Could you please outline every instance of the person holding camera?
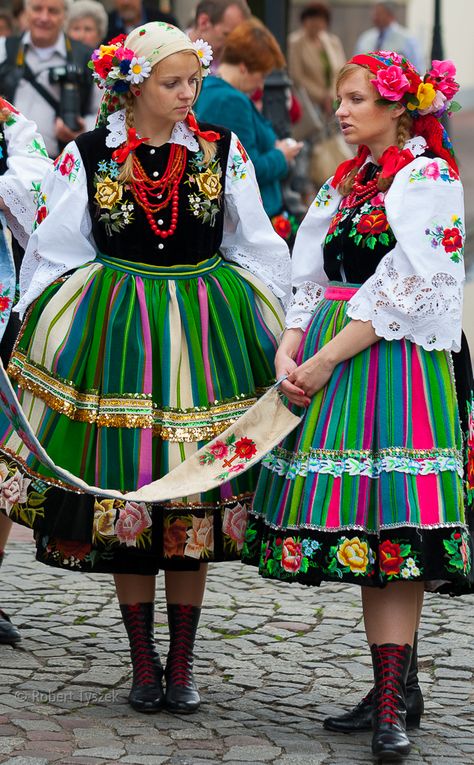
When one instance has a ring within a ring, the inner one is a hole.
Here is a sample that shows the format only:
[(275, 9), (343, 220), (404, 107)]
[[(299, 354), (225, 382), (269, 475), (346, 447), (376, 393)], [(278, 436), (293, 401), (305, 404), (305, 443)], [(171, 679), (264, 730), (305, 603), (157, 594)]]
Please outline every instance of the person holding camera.
[(100, 99), (92, 87), (92, 78), (87, 66), (92, 51), (78, 41), (71, 40), (63, 31), (71, 0), (26, 0), (26, 9), (28, 29), (21, 37), (0, 38), (0, 92), (23, 113), (36, 122), (43, 137), (50, 157), (56, 157), (64, 146), (84, 131), (93, 127)]

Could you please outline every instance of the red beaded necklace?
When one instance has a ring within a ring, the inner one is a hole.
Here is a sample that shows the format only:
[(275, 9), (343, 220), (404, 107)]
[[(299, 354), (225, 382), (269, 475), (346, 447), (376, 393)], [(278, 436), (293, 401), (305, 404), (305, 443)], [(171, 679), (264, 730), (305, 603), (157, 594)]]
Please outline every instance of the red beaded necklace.
[(366, 182), (361, 181), (361, 174), (359, 173), (355, 176), (351, 192), (347, 196), (343, 206), (353, 208), (360, 205), (372, 197), (377, 193), (377, 186), (380, 174), (380, 170), (378, 170), (373, 178), (372, 178)]
[[(179, 186), (185, 170), (187, 158), (187, 151), (184, 146), (172, 143), (169, 158), (165, 171), (161, 177), (155, 181), (149, 178), (134, 151), (133, 158), (133, 176), (130, 184), (132, 193), (136, 201), (144, 211), (150, 227), (155, 235), (164, 238), (172, 235), (176, 229), (178, 218)], [(171, 200), (171, 223), (167, 230), (160, 229), (155, 221), (154, 216), (169, 205)]]

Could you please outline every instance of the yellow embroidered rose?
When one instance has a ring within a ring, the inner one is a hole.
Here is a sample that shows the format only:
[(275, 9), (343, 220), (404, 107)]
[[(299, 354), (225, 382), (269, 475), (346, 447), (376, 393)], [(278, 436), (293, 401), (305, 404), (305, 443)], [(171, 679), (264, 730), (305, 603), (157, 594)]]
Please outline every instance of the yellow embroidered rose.
[(120, 201), (122, 197), (123, 191), (122, 185), (107, 176), (106, 178), (97, 183), (95, 198), (101, 208), (112, 209), (116, 203)]
[(435, 90), (432, 84), (423, 82), (418, 86), (418, 88), (416, 96), (418, 100), (418, 105), (410, 103), (407, 104), (409, 110), (419, 109), (420, 111), (429, 108), (433, 102), (435, 98), (436, 94)]
[(112, 536), (114, 533), (114, 524), (116, 513), (113, 499), (103, 499), (100, 503), (96, 500), (94, 504), (94, 510), (93, 533), (94, 537), (98, 536)]
[(368, 563), (368, 546), (366, 542), (361, 542), (359, 538), (356, 537), (351, 539), (345, 539), (337, 551), (337, 558), (343, 566), (348, 566), (351, 571), (359, 572), (363, 572), (366, 570)]
[(222, 191), (222, 186), (218, 175), (209, 169), (207, 171), (196, 176), (196, 181), (200, 190), (209, 200), (217, 199), (220, 195)]

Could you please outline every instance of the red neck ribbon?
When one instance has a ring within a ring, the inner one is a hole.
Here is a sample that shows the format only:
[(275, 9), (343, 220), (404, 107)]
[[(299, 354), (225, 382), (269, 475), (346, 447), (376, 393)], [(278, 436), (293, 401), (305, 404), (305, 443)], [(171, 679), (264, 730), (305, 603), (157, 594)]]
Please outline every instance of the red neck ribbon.
[(122, 164), (127, 158), (129, 154), (133, 151), (141, 144), (150, 139), (146, 138), (138, 138), (137, 133), (135, 128), (130, 128), (127, 132), (127, 138), (126, 142), (112, 153), (112, 159), (116, 161), (118, 164)]
[(331, 184), (335, 190), (348, 174), (355, 168), (360, 168), (369, 154), (368, 146), (360, 145), (356, 157), (346, 160), (340, 164), (336, 170), (331, 182)]
[(377, 162), (381, 167), (381, 178), (388, 178), (397, 174), (401, 169), (414, 160), (414, 156), (410, 149), (401, 149), (394, 145), (388, 147), (377, 161)]
[(214, 131), (201, 131), (194, 115), (190, 111), (187, 116), (185, 121), (192, 133), (210, 142), (215, 142), (222, 138), (220, 134)]

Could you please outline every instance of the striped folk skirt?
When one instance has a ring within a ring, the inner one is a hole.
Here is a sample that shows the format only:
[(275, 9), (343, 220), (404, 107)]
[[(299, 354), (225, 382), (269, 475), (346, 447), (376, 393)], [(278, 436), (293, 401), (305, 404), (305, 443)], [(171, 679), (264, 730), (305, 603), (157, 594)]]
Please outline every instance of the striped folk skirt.
[[(474, 494), (472, 372), (467, 348), (462, 354), (454, 354), (460, 374), (457, 394), (451, 353), (425, 350), (410, 341), (381, 341), (336, 367), (328, 385), (314, 396), (299, 427), (264, 459), (246, 535), (242, 558), (245, 563), (257, 565), (262, 576), (290, 582), (319, 585), (323, 580), (351, 582), (366, 586), (383, 586), (390, 581), (436, 580), (441, 591), (461, 592), (470, 590), (472, 579), (472, 539), (468, 529), (473, 514), (467, 510)], [(355, 290), (346, 287), (347, 299), (340, 299), (341, 285), (336, 291), (328, 289), (325, 298), (318, 306), (299, 350), (299, 363), (310, 358), (349, 322), (347, 300)]]
[[(22, 406), (42, 446), (55, 463), (94, 486), (129, 492), (163, 476), (245, 412), (273, 381), (277, 338), (282, 330), (282, 315), (277, 299), (255, 277), (216, 256), (197, 265), (160, 268), (101, 256), (48, 287), (28, 312), (8, 368)], [(31, 453), (2, 414), (0, 421), (0, 468), (4, 482), (14, 476), (21, 490), (9, 499), (0, 496), (0, 506), (12, 519), (35, 528), (38, 559), (49, 564), (77, 570), (151, 574), (161, 568), (196, 569), (202, 561), (232, 560), (240, 555), (248, 510), (256, 481), (255, 469), (207, 493), (151, 507), (141, 503), (115, 501), (67, 491)]]

